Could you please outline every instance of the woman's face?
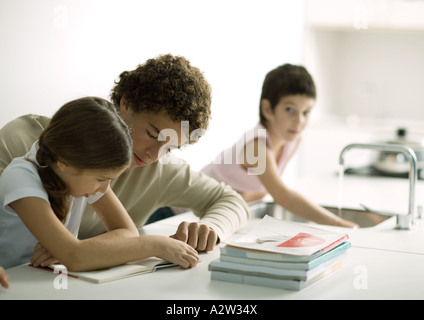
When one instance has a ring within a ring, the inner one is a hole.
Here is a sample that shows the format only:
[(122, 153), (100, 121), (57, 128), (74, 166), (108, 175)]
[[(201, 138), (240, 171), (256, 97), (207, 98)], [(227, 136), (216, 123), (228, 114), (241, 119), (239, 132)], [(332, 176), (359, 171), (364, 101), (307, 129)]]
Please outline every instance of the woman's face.
[(166, 114), (160, 113), (159, 114), (144, 112), (135, 113), (129, 108), (125, 104), (121, 103), (120, 114), (122, 118), (130, 128), (131, 134), (133, 141), (133, 158), (131, 167), (141, 167), (156, 161), (172, 149), (178, 148), (186, 143), (188, 139), (180, 123), (172, 120)]
[(315, 101), (314, 99), (305, 95), (291, 95), (282, 97), (274, 109), (268, 112), (265, 116), (267, 119), (267, 129), (274, 135), (285, 141), (292, 141), (299, 137), (302, 132), (309, 122), (309, 116)]

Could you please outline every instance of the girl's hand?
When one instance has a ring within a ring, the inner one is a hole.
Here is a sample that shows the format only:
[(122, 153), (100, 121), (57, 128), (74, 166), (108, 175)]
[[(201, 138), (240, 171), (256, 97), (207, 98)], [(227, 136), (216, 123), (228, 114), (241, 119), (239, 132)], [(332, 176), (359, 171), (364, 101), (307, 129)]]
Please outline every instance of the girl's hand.
[(0, 266), (0, 284), (5, 288), (9, 288), (9, 278), (3, 267)]
[(56, 258), (52, 256), (48, 250), (42, 246), (42, 244), (38, 242), (35, 246), (34, 249), (34, 254), (31, 259), (30, 261), (35, 267), (42, 266), (48, 266), (52, 264), (60, 262), (56, 259)]
[(199, 261), (198, 253), (194, 248), (187, 244), (181, 241), (169, 237), (161, 236), (157, 238), (158, 252), (157, 257), (173, 263), (177, 264), (183, 268), (191, 268), (196, 266)]
[(353, 222), (340, 218), (341, 219), (338, 219), (335, 225), (348, 228), (352, 228), (356, 229), (359, 228), (359, 225)]

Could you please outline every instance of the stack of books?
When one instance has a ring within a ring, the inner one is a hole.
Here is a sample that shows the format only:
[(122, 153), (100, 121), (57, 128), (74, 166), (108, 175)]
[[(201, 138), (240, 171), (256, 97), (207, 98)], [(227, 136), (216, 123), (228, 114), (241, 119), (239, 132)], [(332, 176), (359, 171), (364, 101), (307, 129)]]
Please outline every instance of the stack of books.
[(300, 290), (340, 269), (347, 251), (350, 247), (349, 239), (347, 234), (334, 232), (313, 227), (308, 225), (288, 222), (270, 217), (266, 215), (260, 223), (245, 234), (236, 236), (226, 241), (224, 246), (220, 248), (220, 257), (209, 264), (212, 280), (216, 280), (294, 290)]

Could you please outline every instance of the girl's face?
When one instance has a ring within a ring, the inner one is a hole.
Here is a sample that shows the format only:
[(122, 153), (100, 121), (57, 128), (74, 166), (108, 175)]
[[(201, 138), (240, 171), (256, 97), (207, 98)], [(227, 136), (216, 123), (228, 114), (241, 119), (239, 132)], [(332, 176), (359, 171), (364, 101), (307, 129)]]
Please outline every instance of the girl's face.
[(272, 111), (269, 104), (268, 109), (263, 112), (267, 120), (267, 128), (274, 137), (278, 137), (280, 140), (287, 141), (292, 141), (298, 137), (299, 137), (309, 121), (309, 116), (315, 101), (314, 99), (305, 95), (291, 95), (282, 97), (274, 109)]
[(109, 187), (111, 180), (117, 177), (126, 170), (126, 167), (119, 169), (82, 169), (82, 170), (68, 165), (62, 162), (58, 161), (57, 165), (58, 169), (56, 172), (68, 187), (70, 195), (77, 197), (86, 197), (97, 194), (99, 192), (106, 193)]
[(133, 141), (133, 159), (131, 167), (140, 167), (156, 161), (172, 149), (178, 148), (187, 142), (187, 138), (183, 131), (179, 122), (174, 122), (165, 114), (158, 114), (143, 112), (136, 113), (121, 103), (120, 113), (122, 118), (130, 128), (131, 134)]

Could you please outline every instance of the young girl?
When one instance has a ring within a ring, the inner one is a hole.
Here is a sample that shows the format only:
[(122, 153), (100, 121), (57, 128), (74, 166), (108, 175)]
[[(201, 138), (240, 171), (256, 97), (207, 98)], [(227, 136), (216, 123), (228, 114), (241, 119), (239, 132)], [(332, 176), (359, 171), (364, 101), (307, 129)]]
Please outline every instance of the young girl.
[[(119, 176), (130, 165), (132, 158), (132, 140), (127, 126), (118, 115), (112, 105), (103, 99), (89, 97), (72, 101), (66, 104), (54, 115), (49, 124), (27, 154), (13, 160), (0, 176), (0, 264), (6, 268), (31, 261), (35, 266), (46, 265), (58, 260), (70, 270), (81, 271), (104, 268), (152, 256), (156, 256), (180, 265), (185, 268), (195, 266), (198, 261), (197, 252), (187, 244), (171, 238), (162, 236), (139, 236), (137, 229), (125, 210), (109, 186), (111, 180)], [(82, 214), (87, 203), (91, 205), (104, 224), (107, 232), (98, 236), (80, 241), (77, 236)]]
[[(269, 193), (280, 206), (304, 218), (323, 224), (351, 227), (355, 225), (310, 202), (298, 193), (286, 187), (280, 177), (284, 169), (300, 142), (300, 137), (303, 130), (309, 122), (309, 115), (314, 105), (316, 94), (315, 85), (311, 76), (304, 67), (286, 64), (269, 72), (264, 80), (259, 110), (260, 116), (260, 123), (252, 130), (248, 132), (229, 150), (225, 150), (213, 162), (202, 169), (203, 172), (219, 181), (223, 181), (230, 185), (242, 195), (246, 201), (257, 201)], [(252, 156), (258, 154), (257, 159)]]

